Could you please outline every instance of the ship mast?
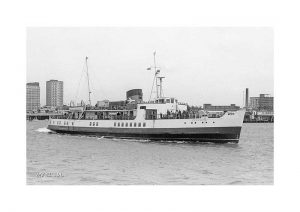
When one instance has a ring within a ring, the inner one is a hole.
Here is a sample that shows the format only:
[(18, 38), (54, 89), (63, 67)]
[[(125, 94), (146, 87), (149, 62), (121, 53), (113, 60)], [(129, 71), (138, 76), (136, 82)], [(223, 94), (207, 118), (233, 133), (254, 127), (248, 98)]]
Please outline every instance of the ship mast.
[(156, 98), (159, 98), (163, 96), (162, 85), (162, 79), (166, 77), (161, 77), (159, 76), (160, 72), (160, 71), (156, 65), (156, 52), (155, 50), (153, 54), (154, 60), (154, 66), (147, 69), (149, 70), (154, 69), (154, 77), (152, 85), (152, 87), (149, 100), (150, 101), (153, 91), (154, 82), (155, 82), (156, 92)]
[(87, 62), (88, 58), (87, 55), (85, 59), (87, 60), (85, 60), (86, 64), (87, 76), (88, 84), (88, 88), (89, 102), (90, 107), (91, 105), (91, 101), (90, 94), (91, 96), (90, 83), (88, 69), (88, 63)]

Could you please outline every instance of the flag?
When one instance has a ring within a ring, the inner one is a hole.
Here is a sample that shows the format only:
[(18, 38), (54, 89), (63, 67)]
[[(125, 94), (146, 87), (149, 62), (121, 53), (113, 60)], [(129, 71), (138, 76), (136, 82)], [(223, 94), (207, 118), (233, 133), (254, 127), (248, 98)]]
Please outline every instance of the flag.
[(147, 70), (151, 70), (151, 67), (150, 67), (148, 68), (147, 69)]

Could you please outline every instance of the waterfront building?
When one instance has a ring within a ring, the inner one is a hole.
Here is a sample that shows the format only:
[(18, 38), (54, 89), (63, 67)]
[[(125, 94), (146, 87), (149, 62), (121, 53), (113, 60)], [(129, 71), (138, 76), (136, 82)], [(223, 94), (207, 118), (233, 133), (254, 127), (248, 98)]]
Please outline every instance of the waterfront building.
[(216, 106), (209, 104), (203, 104), (203, 109), (207, 111), (236, 111), (240, 109), (240, 107), (235, 105), (236, 104), (226, 105), (222, 105)]
[(31, 111), (37, 111), (40, 107), (40, 90), (39, 83), (37, 82), (33, 82), (31, 83), (27, 83), (26, 86), (26, 111), (30, 112)]
[(262, 110), (273, 111), (273, 106), (274, 98), (267, 94), (260, 94), (260, 96), (258, 97), (250, 97), (250, 105), (249, 105), (252, 110)]
[(62, 107), (63, 105), (63, 81), (53, 80), (51, 80), (46, 82), (46, 105), (49, 106), (58, 107)]

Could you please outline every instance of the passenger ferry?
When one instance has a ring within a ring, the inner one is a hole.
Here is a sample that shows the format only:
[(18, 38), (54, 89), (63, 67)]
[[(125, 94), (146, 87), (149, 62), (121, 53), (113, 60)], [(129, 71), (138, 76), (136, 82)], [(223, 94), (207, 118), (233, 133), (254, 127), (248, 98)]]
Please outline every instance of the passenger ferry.
[(208, 112), (203, 111), (195, 113), (189, 113), (187, 104), (178, 102), (177, 98), (162, 96), (162, 81), (163, 77), (160, 76), (160, 71), (156, 66), (154, 53), (154, 66), (149, 69), (154, 69), (155, 73), (154, 79), (156, 83), (156, 96), (153, 100), (146, 102), (141, 101), (135, 103), (135, 107), (130, 109), (105, 109), (97, 110), (87, 106), (77, 107), (70, 108), (69, 113), (62, 117), (58, 118), (50, 118), (48, 128), (53, 131), (61, 133), (84, 134), (108, 137), (113, 137), (131, 139), (139, 139), (171, 141), (210, 142), (224, 143), (231, 142), (238, 143), (245, 113), (244, 109), (232, 112), (226, 111), (219, 116), (210, 117)]

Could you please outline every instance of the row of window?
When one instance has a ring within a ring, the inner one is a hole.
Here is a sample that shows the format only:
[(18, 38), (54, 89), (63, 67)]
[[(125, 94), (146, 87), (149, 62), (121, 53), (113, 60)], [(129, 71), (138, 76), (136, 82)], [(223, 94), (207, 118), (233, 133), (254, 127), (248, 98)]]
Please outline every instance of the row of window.
[[(69, 122), (68, 121), (64, 121), (63, 124), (64, 125), (69, 125)], [(62, 123), (62, 121), (57, 121), (56, 123), (57, 125), (61, 125)], [(55, 124), (55, 121), (52, 121), (52, 124)], [(71, 122), (72, 126), (74, 125), (74, 122)]]
[[(146, 123), (145, 122), (143, 123), (138, 122), (140, 123), (133, 122), (135, 123), (129, 122), (131, 123), (125, 122), (127, 123), (121, 122), (123, 123), (117, 122), (119, 123), (115, 122), (114, 123), (114, 127), (146, 127)], [(90, 121), (89, 126), (98, 126), (98, 122), (91, 122)], [(69, 125), (69, 124), (66, 120), (65, 122), (64, 120), (63, 125)], [(61, 125), (61, 121), (57, 121), (57, 125)], [(191, 122), (191, 124), (195, 124), (198, 122)], [(202, 124), (206, 123), (208, 122), (202, 122)], [(55, 124), (54, 120), (52, 123), (53, 124)], [(74, 125), (73, 121), (72, 123), (71, 121), (72, 125)], [(187, 124), (187, 122), (184, 122), (184, 124)], [(213, 123), (215, 123), (214, 121)]]
[(138, 122), (140, 123), (133, 122), (135, 123), (129, 122), (131, 123), (125, 122), (127, 123), (121, 122), (123, 123), (117, 122), (119, 123), (115, 122), (114, 123), (114, 127), (118, 127), (116, 126), (121, 127), (146, 127), (146, 123), (145, 122), (143, 123)]
[[(191, 122), (191, 124), (196, 124), (198, 122)], [(202, 120), (202, 124), (206, 123), (208, 122), (203, 122)], [(186, 122), (183, 123), (186, 124)], [(213, 123), (215, 123), (214, 121)]]
[(90, 126), (98, 126), (98, 122), (90, 122)]

